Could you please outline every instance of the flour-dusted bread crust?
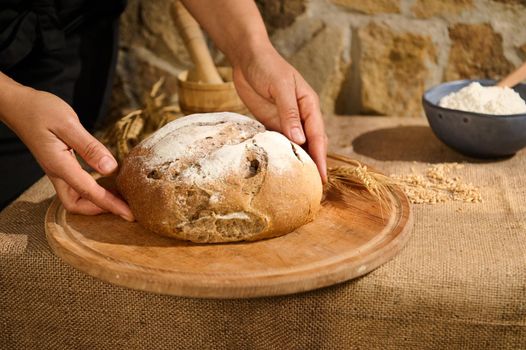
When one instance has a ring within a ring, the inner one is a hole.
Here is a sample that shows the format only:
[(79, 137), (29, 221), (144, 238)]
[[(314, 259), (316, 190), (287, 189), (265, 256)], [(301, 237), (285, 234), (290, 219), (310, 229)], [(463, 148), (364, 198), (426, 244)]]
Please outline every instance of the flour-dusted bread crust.
[(209, 113), (190, 115), (171, 122), (137, 145), (124, 160), (117, 178), (117, 187), (128, 203), (138, 222), (150, 230), (160, 234), (194, 242), (229, 242), (247, 240), (255, 240), (282, 235), (288, 233), (312, 220), (320, 208), (322, 193), (322, 183), (315, 164), (304, 150), (279, 133), (266, 131), (262, 124), (248, 117), (233, 113)]

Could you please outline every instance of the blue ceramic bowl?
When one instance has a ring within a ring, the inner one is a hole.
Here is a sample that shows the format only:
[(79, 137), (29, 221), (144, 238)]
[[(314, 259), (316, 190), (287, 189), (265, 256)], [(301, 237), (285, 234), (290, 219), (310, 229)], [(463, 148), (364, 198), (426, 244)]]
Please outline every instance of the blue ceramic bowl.
[[(443, 108), (438, 105), (441, 99), (452, 92), (457, 91), (473, 82), (479, 82), (482, 86), (496, 85), (494, 80), (462, 80), (445, 83), (432, 88), (424, 93), (422, 100), (425, 112), (430, 125), (436, 136), (446, 144), (459, 152), (469, 156), (481, 158), (490, 158), (511, 156), (526, 146), (526, 114), (508, 115), (502, 115), (498, 116)], [(520, 84), (513, 88), (526, 100), (526, 84)]]

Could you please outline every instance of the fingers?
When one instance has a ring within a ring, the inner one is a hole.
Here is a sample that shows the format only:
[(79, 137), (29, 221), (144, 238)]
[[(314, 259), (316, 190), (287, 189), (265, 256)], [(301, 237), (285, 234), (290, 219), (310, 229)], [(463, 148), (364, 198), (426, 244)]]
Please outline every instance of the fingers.
[(107, 211), (97, 206), (91, 202), (83, 198), (65, 182), (59, 178), (53, 177), (49, 177), (57, 193), (57, 195), (67, 211), (78, 214), (91, 215), (95, 215), (103, 213)]
[(130, 221), (134, 221), (134, 216), (126, 203), (115, 195), (101, 186), (86, 172), (81, 168), (74, 156), (67, 151), (63, 151), (66, 153), (56, 165), (54, 178), (58, 177), (62, 180), (74, 190), (83, 200), (79, 199), (75, 199), (71, 192), (65, 192), (65, 188), (59, 181), (57, 191), (61, 191), (59, 198), (65, 198), (64, 206), (67, 203), (73, 211), (85, 213), (97, 211), (84, 201), (92, 202), (95, 206), (120, 216), (124, 219)]
[(324, 135), (320, 137), (316, 137), (310, 136), (311, 142), (308, 147), (308, 151), (311, 156), (316, 164), (321, 178), (323, 183), (326, 183), (328, 179), (327, 178), (327, 137)]
[(76, 151), (93, 169), (103, 175), (108, 175), (115, 171), (118, 165), (110, 151), (94, 137), (76, 120), (69, 125), (67, 130), (61, 130), (57, 136)]
[[(253, 110), (254, 115), (269, 128), (280, 131), (297, 144), (306, 144), (309, 153), (317, 165), (322, 181), (327, 182), (327, 140), (317, 95), (298, 73), (294, 70), (289, 79), (283, 76), (271, 79), (267, 89), (256, 89), (256, 84), (261, 81), (257, 79), (246, 79), (241, 72), (234, 72), (234, 79), (236, 83), (236, 88), (245, 103)], [(270, 111), (273, 110), (271, 103), (275, 103), (279, 118), (275, 118), (275, 112), (270, 117)], [(263, 113), (254, 113), (257, 108)], [(279, 123), (280, 129), (276, 128)], [(270, 127), (271, 122), (274, 126)]]
[(323, 119), (320, 109), (317, 96), (305, 82), (305, 86), (300, 86), (298, 90), (298, 103), (301, 115), (304, 125), (305, 132), (307, 137), (308, 151), (316, 164), (323, 182), (327, 182), (327, 166), (326, 162), (327, 154), (327, 137), (325, 131)]
[(291, 140), (300, 145), (306, 142), (306, 138), (302, 126), (296, 93), (295, 79), (289, 79), (287, 80), (283, 80), (282, 83), (276, 86), (271, 86), (269, 93), (274, 99), (276, 104), (281, 125), (282, 132)]

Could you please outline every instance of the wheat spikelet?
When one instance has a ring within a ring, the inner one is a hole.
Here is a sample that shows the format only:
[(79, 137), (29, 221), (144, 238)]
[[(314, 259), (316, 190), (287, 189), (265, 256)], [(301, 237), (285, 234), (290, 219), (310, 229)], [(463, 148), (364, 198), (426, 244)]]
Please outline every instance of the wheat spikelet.
[(142, 110), (138, 110), (130, 113), (118, 121), (116, 129), (117, 130), (116, 135), (117, 145), (116, 143), (117, 159), (123, 159), (124, 157), (130, 150), (132, 148), (141, 141), (141, 135), (144, 128), (145, 122), (141, 117)]
[(386, 176), (369, 169), (358, 161), (346, 159), (347, 165), (332, 167), (328, 169), (328, 180), (324, 189), (325, 193), (332, 191), (339, 193), (343, 201), (349, 204), (358, 196), (368, 195), (379, 202), (382, 207), (390, 207), (389, 193), (396, 184), (393, 180)]

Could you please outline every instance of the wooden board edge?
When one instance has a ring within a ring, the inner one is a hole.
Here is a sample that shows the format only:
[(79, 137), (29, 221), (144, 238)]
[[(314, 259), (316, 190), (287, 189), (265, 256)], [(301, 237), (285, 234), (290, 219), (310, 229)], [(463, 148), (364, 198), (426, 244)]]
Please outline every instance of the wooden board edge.
[[(60, 243), (52, 233), (53, 230), (63, 230), (56, 222), (60, 210), (64, 210), (59, 199), (55, 196), (46, 212), (45, 221), (45, 230), (47, 239), (53, 252), (71, 266), (91, 276), (118, 286), (149, 292), (185, 297), (220, 299), (254, 298), (295, 294), (314, 290), (341, 283), (366, 274), (377, 268), (393, 258), (401, 251), (409, 239), (414, 222), (412, 208), (407, 197), (398, 186), (395, 191), (397, 198), (402, 202), (400, 208), (407, 208), (407, 213), (402, 212), (401, 217), (405, 220), (399, 233), (387, 244), (370, 255), (366, 261), (356, 266), (351, 263), (342, 264), (343, 267), (323, 276), (323, 280), (308, 275), (310, 271), (298, 273), (292, 281), (288, 275), (286, 283), (278, 276), (269, 284), (263, 285), (245, 286), (228, 285), (224, 280), (222, 285), (205, 284), (199, 285), (194, 284), (190, 286), (184, 283), (168, 285), (161, 279), (161, 275), (157, 276), (152, 275), (150, 279), (138, 278), (125, 270), (116, 273), (107, 271), (97, 257), (92, 261), (93, 267), (87, 266), (85, 258), (66, 253)], [(343, 161), (350, 160), (349, 157), (329, 155), (333, 159)], [(373, 264), (369, 261), (377, 259)]]
[[(139, 278), (125, 269), (121, 269), (116, 273), (112, 270), (107, 270), (100, 259), (96, 256), (86, 265), (87, 257), (81, 257), (67, 253), (53, 235), (48, 234), (48, 240), (53, 251), (66, 262), (78, 270), (94, 277), (118, 286), (149, 292), (185, 297), (217, 299), (229, 299), (252, 298), (286, 295), (305, 292), (339, 284), (366, 274), (377, 268), (393, 258), (402, 250), (409, 238), (413, 223), (412, 211), (408, 205), (408, 211), (402, 230), (390, 242), (367, 257), (369, 258), (357, 265), (352, 263), (342, 264), (340, 269), (336, 269), (329, 273), (323, 274), (323, 280), (318, 276), (312, 276), (310, 271), (296, 274), (294, 279), (290, 280), (290, 275), (281, 277), (277, 276), (270, 277), (273, 281), (264, 285), (242, 286), (222, 280), (220, 284), (214, 283), (208, 283), (197, 284), (193, 280), (191, 284), (183, 278), (178, 278), (179, 283), (168, 283), (163, 278), (164, 274), (152, 274), (147, 279), (143, 277)], [(63, 209), (58, 200), (54, 200), (48, 212), (50, 218), (57, 217), (57, 211)], [(47, 230), (64, 230), (57, 224), (51, 223)], [(332, 266), (328, 265), (324, 268), (330, 271)]]

